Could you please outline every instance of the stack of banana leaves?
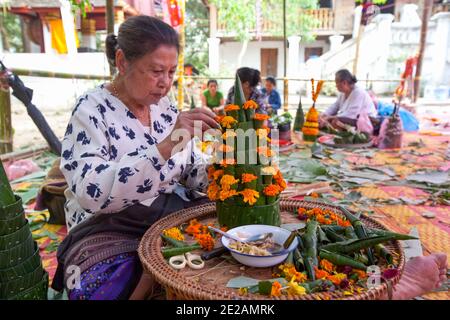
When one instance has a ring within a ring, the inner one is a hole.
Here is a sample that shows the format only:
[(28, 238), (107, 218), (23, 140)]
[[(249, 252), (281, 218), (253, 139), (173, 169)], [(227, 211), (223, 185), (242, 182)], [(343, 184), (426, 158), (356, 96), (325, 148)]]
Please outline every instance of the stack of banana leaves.
[(395, 268), (396, 259), (395, 258), (396, 254), (390, 251), (385, 245), (392, 240), (407, 240), (418, 239), (411, 236), (365, 226), (361, 220), (344, 208), (341, 208), (345, 216), (346, 227), (338, 224), (326, 224), (320, 219), (316, 219), (313, 214), (307, 218), (306, 227), (297, 231), (298, 246), (288, 258), (287, 263), (292, 263), (295, 267), (297, 271), (306, 273), (308, 280), (301, 285), (306, 287), (309, 292), (322, 291), (325, 285), (330, 282), (327, 278), (322, 276), (322, 266), (321, 261), (326, 260), (341, 270), (359, 270), (365, 273), (368, 267), (376, 265), (381, 266), (388, 266)]
[(370, 141), (370, 137), (367, 133), (358, 131), (353, 127), (349, 125), (345, 125), (345, 124), (337, 129), (328, 124), (325, 131), (334, 135), (334, 139), (333, 140), (334, 144), (338, 145), (343, 144), (359, 144), (366, 143)]

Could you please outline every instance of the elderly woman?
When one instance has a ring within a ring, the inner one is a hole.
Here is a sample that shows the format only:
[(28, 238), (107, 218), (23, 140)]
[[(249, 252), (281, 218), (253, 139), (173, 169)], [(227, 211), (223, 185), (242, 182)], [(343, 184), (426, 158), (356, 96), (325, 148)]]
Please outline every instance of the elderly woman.
[[(158, 19), (147, 16), (138, 16), (127, 19), (119, 28), (118, 36), (109, 35), (106, 40), (106, 52), (109, 62), (118, 69), (118, 73), (114, 80), (89, 91), (78, 99), (74, 109), (64, 137), (61, 168), (69, 187), (65, 192), (67, 201), (65, 206), (68, 235), (58, 250), (58, 267), (52, 287), (58, 290), (67, 288), (70, 299), (143, 299), (152, 288), (153, 280), (143, 273), (136, 251), (141, 237), (154, 222), (171, 212), (200, 203), (195, 190), (203, 191), (207, 185), (206, 165), (193, 140), (194, 121), (200, 121), (203, 131), (218, 127), (214, 112), (201, 108), (179, 113), (166, 96), (170, 89), (177, 66), (179, 48), (178, 37), (173, 28)], [(71, 276), (76, 271), (80, 276), (77, 283)], [(184, 138), (178, 143), (178, 137)]]
[[(267, 113), (265, 100), (262, 92), (257, 88), (261, 81), (260, 71), (252, 68), (246, 67), (242, 67), (237, 70), (237, 73), (241, 81), (242, 85), (243, 92), (246, 100), (253, 100), (260, 106), (255, 112), (262, 113)], [(227, 96), (226, 104), (232, 104), (234, 99), (234, 89), (235, 91), (234, 84), (230, 89)]]
[(359, 115), (365, 113), (370, 117), (374, 118), (378, 115), (370, 95), (364, 90), (356, 85), (357, 81), (356, 77), (347, 70), (345, 69), (341, 69), (335, 73), (335, 81), (337, 89), (341, 93), (336, 102), (327, 109), (319, 118), (319, 124), (321, 128), (325, 127), (328, 123), (335, 125), (340, 122), (343, 122), (355, 126)]

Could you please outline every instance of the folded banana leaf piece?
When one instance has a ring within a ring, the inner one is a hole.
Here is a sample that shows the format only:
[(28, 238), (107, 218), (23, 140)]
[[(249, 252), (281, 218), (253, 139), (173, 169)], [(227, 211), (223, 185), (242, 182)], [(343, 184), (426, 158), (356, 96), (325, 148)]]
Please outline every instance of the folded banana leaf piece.
[(362, 270), (366, 270), (367, 266), (366, 265), (347, 256), (333, 252), (328, 251), (323, 249), (321, 249), (319, 255), (322, 259), (325, 259), (329, 261), (335, 265), (342, 266), (350, 266), (354, 268)]
[[(375, 246), (375, 245), (394, 240), (397, 239), (393, 236), (376, 236), (370, 237), (364, 239), (350, 240), (339, 242), (327, 244), (322, 246), (321, 249), (333, 252), (346, 253), (352, 253)], [(373, 265), (373, 261), (371, 261), (369, 256), (369, 263)]]

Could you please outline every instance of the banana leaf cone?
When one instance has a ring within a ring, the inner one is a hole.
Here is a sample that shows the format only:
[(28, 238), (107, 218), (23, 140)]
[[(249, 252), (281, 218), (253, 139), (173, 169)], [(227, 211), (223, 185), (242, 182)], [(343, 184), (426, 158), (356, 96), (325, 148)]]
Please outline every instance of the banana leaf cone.
[[(241, 108), (238, 112), (238, 119), (237, 117), (238, 122), (244, 122), (246, 121), (246, 117), (245, 112), (243, 108), (243, 105), (246, 101), (244, 93), (243, 94), (242, 84), (238, 74), (236, 72), (236, 75), (234, 87), (234, 104), (239, 106)], [(251, 119), (248, 120), (251, 121)]]
[(217, 213), (219, 224), (222, 226), (226, 226), (229, 228), (233, 228), (239, 226), (251, 224), (261, 224), (279, 226), (281, 222), (279, 211), (279, 200), (274, 203), (269, 205), (256, 206), (256, 204), (252, 206), (240, 206), (238, 201), (230, 205), (224, 202), (217, 202)]
[[(15, 203), (16, 201), (16, 197), (15, 197), (8, 180), (3, 164), (1, 164), (0, 169), (0, 209), (2, 209), (6, 207)], [(2, 212), (0, 210), (0, 220), (6, 218), (2, 216)]]
[(267, 205), (274, 203), (276, 200), (277, 202), (277, 196), (265, 196), (266, 200), (266, 204), (269, 204)]
[(254, 118), (255, 114), (255, 109), (251, 108), (247, 108), (249, 109), (244, 109), (245, 113), (245, 114), (247, 121), (251, 121)]
[(226, 115), (229, 116), (230, 116), (237, 120), (239, 119), (239, 111), (237, 110), (229, 110), (231, 111), (226, 111)]
[(304, 116), (304, 112), (302, 108), (301, 96), (300, 94), (300, 99), (299, 104), (297, 109), (295, 118), (294, 123), (293, 130), (297, 132), (299, 132), (302, 130), (305, 118)]
[(258, 197), (256, 202), (255, 202), (254, 206), (262, 206), (266, 205), (266, 196), (261, 192), (259, 192), (259, 197)]

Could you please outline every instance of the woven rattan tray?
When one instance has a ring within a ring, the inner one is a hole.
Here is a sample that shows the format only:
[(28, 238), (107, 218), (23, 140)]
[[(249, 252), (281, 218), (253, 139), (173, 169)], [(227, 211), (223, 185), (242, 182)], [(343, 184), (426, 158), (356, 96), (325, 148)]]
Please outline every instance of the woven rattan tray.
[[(205, 269), (193, 270), (189, 268), (178, 270), (171, 268), (161, 254), (162, 241), (160, 235), (163, 230), (186, 223), (193, 219), (197, 219), (203, 223), (216, 222), (215, 203), (210, 203), (176, 212), (162, 219), (153, 225), (142, 238), (138, 251), (141, 260), (146, 271), (155, 277), (165, 288), (169, 299), (175, 299), (198, 300), (202, 299), (215, 300), (242, 299), (270, 299), (270, 297), (256, 294), (239, 295), (237, 290), (226, 287), (226, 283), (232, 278), (239, 276), (245, 276), (263, 280), (271, 278), (274, 268), (257, 268), (245, 267), (232, 259), (224, 256), (206, 261)], [(273, 297), (277, 299), (309, 300), (328, 299), (375, 300), (387, 292), (388, 285), (383, 282), (380, 286), (362, 293), (346, 296), (340, 290), (333, 292), (308, 294), (306, 295)], [(336, 207), (322, 203), (294, 200), (280, 200), (282, 223), (294, 223), (299, 222), (292, 213), (299, 207), (310, 209), (317, 207), (333, 210), (338, 213), (342, 212)], [(397, 284), (404, 268), (405, 258), (399, 242), (393, 241), (385, 246), (392, 252), (396, 253), (395, 262), (398, 266), (399, 273), (390, 281), (393, 285)], [(365, 224), (371, 227), (386, 229), (383, 225), (370, 218), (360, 217)]]

